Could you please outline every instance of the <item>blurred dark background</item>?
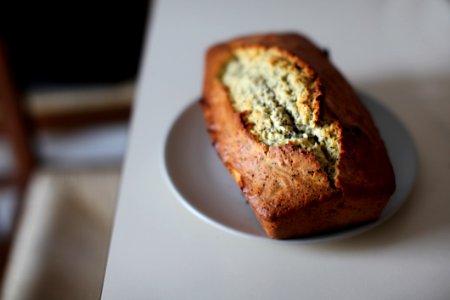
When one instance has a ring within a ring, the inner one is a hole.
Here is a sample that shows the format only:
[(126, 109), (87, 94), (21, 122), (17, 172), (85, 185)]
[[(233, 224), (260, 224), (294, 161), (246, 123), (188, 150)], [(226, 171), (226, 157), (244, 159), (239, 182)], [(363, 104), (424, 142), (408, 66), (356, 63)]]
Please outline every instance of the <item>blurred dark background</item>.
[(152, 1), (6, 1), (0, 3), (0, 299), (64, 299), (68, 294), (74, 299), (98, 299), (100, 295), (113, 219), (116, 197), (121, 171), (136, 79)]
[(22, 89), (42, 85), (67, 85), (99, 83), (111, 83), (135, 77), (138, 67), (148, 8), (148, 1), (137, 0), (133, 1), (4, 1), (0, 8), (1, 14), (0, 21), (1, 34), (5, 43), (12, 73), (18, 88)]

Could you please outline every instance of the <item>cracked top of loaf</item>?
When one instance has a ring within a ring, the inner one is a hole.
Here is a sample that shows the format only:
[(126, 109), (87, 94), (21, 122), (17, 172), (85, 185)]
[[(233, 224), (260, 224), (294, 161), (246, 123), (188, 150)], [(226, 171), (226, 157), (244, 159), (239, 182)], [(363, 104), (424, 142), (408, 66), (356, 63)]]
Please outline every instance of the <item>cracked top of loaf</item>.
[(339, 154), (339, 146), (338, 127), (336, 123), (322, 118), (315, 117), (317, 104), (314, 95), (317, 82), (315, 76), (308, 68), (302, 68), (295, 63), (288, 53), (284, 53), (276, 48), (267, 48), (247, 47), (235, 50), (232, 57), (224, 67), (221, 76), (222, 82), (228, 87), (231, 97), (231, 101), (234, 109), (243, 115), (243, 120), (248, 130), (259, 140), (268, 146), (279, 146), (287, 144), (298, 146), (306, 151), (314, 153), (322, 168), (330, 178), (335, 178), (335, 167)]

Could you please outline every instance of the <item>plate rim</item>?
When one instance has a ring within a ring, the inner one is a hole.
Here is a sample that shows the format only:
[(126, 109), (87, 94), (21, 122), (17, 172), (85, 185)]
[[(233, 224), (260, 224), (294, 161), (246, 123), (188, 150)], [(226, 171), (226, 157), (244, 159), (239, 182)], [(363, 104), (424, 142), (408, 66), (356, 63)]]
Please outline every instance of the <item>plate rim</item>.
[[(375, 221), (336, 231), (308, 236), (289, 239), (273, 239), (267, 236), (262, 229), (263, 235), (257, 235), (234, 228), (220, 222), (202, 212), (193, 205), (190, 200), (185, 198), (182, 193), (171, 178), (170, 172), (167, 165), (168, 155), (166, 150), (173, 130), (176, 123), (183, 115), (188, 110), (195, 105), (200, 106), (200, 102), (201, 98), (186, 103), (175, 115), (170, 122), (167, 130), (163, 138), (161, 166), (163, 170), (163, 176), (169, 187), (175, 195), (178, 201), (191, 213), (198, 218), (214, 227), (230, 234), (248, 239), (286, 243), (305, 244), (311, 244), (328, 242), (350, 238), (368, 231), (380, 225), (388, 220), (399, 211), (399, 210), (407, 201), (417, 178), (417, 147), (411, 134), (400, 118), (395, 114), (384, 104), (365, 92), (358, 90), (356, 91), (364, 106), (370, 113), (374, 122), (376, 121), (368, 106), (372, 104), (382, 109), (384, 113), (394, 120), (412, 146), (409, 150), (413, 161), (412, 174), (411, 178), (406, 187), (402, 199), (399, 199), (395, 206), (388, 211), (384, 211), (388, 208), (389, 203), (398, 191), (397, 187), (386, 205), (379, 218)], [(385, 138), (380, 131), (378, 125), (376, 125), (380, 135), (388, 150)], [(399, 178), (394, 169), (394, 175), (397, 183)], [(389, 158), (392, 160), (388, 152)]]

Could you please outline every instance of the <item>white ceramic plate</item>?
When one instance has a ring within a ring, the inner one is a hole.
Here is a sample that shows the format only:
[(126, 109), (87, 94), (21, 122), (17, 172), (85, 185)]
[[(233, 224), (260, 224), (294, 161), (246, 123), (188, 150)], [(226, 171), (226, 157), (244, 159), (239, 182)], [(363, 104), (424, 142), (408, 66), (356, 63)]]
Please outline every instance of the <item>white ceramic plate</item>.
[[(184, 109), (175, 121), (170, 130), (165, 143), (164, 158), (166, 173), (169, 182), (181, 202), (194, 214), (207, 222), (231, 233), (248, 237), (267, 238), (238, 187), (222, 164), (210, 142), (205, 126), (199, 102), (194, 102)], [(394, 115), (378, 102), (365, 95), (360, 96), (371, 113), (385, 142), (395, 173), (397, 188), (378, 221), (352, 228), (330, 233), (289, 240), (301, 243), (311, 243), (337, 239), (352, 236), (368, 230), (382, 223), (394, 214), (406, 200), (415, 180), (416, 172), (416, 152), (414, 143), (408, 132), (402, 124)]]

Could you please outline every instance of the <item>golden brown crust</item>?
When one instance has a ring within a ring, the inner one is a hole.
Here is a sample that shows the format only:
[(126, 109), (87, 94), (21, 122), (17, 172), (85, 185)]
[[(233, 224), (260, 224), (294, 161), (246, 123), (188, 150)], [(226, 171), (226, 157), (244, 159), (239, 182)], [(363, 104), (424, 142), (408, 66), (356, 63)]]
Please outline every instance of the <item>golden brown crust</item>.
[[(268, 236), (275, 238), (290, 238), (333, 230), (377, 219), (395, 188), (394, 174), (384, 145), (369, 113), (359, 100), (355, 92), (322, 52), (308, 40), (296, 34), (274, 34), (270, 35), (258, 35), (236, 39), (213, 47), (207, 52), (203, 98), (201, 102), (209, 134), (217, 153), (240, 187)], [(219, 79), (219, 74), (235, 49), (245, 47), (277, 48), (293, 58), (295, 62), (315, 78), (314, 95), (314, 116), (317, 120), (324, 118), (338, 122), (340, 135), (340, 148), (339, 159), (336, 166), (337, 175), (335, 181), (331, 182), (320, 166), (314, 155), (292, 145), (268, 146), (258, 141), (245, 127), (241, 117), (232, 107), (227, 89)]]

